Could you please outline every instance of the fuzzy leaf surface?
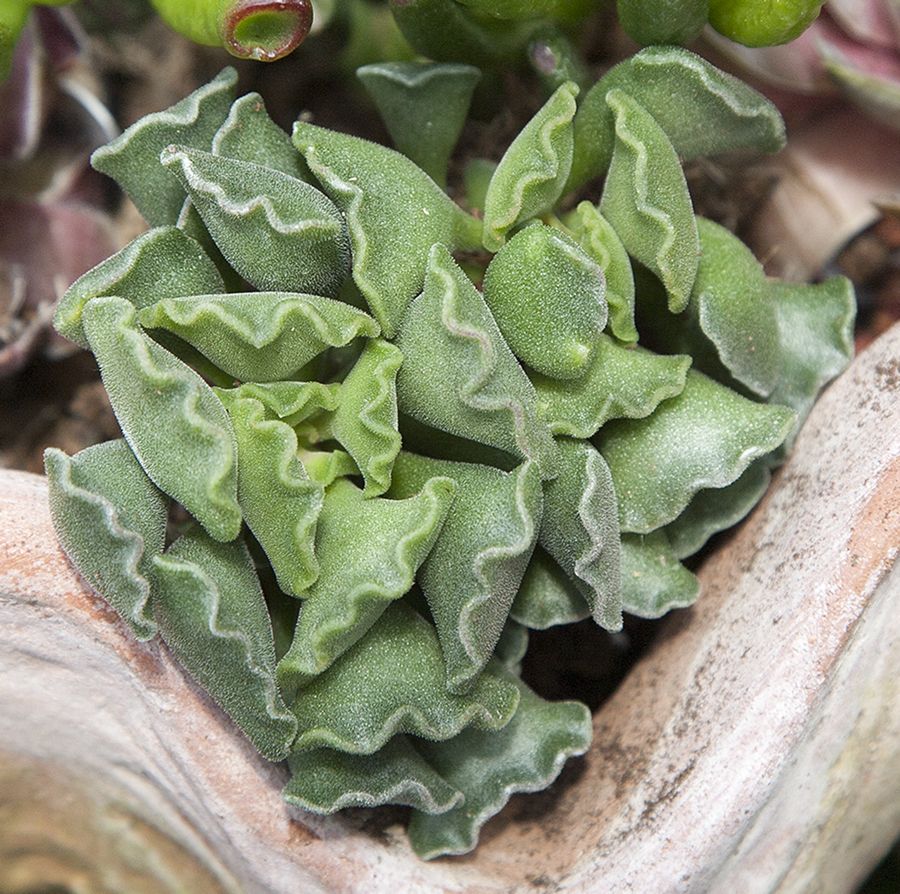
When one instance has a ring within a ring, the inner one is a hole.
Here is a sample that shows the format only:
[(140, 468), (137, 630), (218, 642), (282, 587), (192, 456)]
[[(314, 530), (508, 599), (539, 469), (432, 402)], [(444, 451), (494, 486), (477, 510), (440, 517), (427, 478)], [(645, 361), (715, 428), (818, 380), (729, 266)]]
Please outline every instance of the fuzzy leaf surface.
[(645, 618), (658, 618), (673, 609), (687, 607), (695, 602), (700, 590), (699, 580), (677, 560), (665, 530), (658, 530), (646, 535), (628, 534), (622, 535), (622, 594), (624, 610), (630, 614)]
[(230, 401), (241, 399), (253, 399), (259, 401), (264, 407), (267, 414), (271, 414), (292, 427), (298, 425), (310, 416), (322, 411), (331, 411), (337, 408), (342, 385), (335, 383), (325, 384), (317, 382), (279, 381), (268, 383), (245, 383), (236, 388), (224, 389), (214, 389), (222, 401), (228, 406)]
[(297, 452), (310, 477), (325, 487), (329, 486), (339, 478), (357, 476), (359, 471), (351, 456), (342, 450), (326, 451), (315, 451), (302, 448)]
[(591, 611), (584, 597), (567, 574), (539, 545), (534, 552), (510, 611), (510, 618), (527, 628), (542, 630), (557, 625), (573, 623), (591, 616)]

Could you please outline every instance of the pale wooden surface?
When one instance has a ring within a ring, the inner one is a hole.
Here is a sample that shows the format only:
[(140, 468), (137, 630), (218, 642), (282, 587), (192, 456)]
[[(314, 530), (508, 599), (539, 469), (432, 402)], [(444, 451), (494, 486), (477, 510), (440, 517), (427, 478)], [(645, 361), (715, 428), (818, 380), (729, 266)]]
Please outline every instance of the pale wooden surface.
[(696, 608), (667, 619), (663, 638), (595, 717), (595, 744), (586, 759), (550, 794), (515, 798), (509, 811), (487, 827), (476, 855), (426, 864), (414, 859), (397, 825), (384, 830), (362, 816), (292, 821), (279, 797), (284, 771), (258, 758), (217, 709), (183, 675), (162, 647), (134, 643), (112, 613), (83, 588), (54, 544), (42, 479), (19, 473), (0, 473), (0, 888), (13, 894), (58, 880), (78, 892), (364, 892), (603, 892), (849, 892), (900, 831), (900, 569), (891, 571), (900, 541), (900, 330), (898, 326), (866, 352), (820, 402), (773, 489), (745, 526), (702, 568), (703, 594)]

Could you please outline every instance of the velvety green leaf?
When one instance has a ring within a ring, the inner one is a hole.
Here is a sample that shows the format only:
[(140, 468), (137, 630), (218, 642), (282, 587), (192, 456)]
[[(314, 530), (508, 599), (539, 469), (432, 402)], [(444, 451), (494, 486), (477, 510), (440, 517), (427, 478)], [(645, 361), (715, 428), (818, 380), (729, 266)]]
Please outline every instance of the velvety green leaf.
[(416, 62), (384, 62), (359, 68), (356, 73), (375, 103), (397, 149), (417, 164), (440, 186), (445, 186), (449, 160), (466, 120), (473, 91), (482, 73), (471, 65)]
[(82, 317), (85, 334), (97, 361), (110, 402), (124, 435), (145, 471), (158, 487), (186, 508), (215, 539), (226, 541), (238, 536), (242, 515), (236, 499), (237, 481), (235, 436), (228, 415), (218, 398), (195, 372), (143, 333), (137, 325), (135, 308), (124, 298), (109, 296), (94, 298), (85, 305)]
[(167, 226), (154, 229), (139, 236), (124, 248), (82, 276), (72, 284), (60, 300), (53, 323), (58, 332), (84, 348), (88, 347), (81, 320), (84, 306), (91, 298), (112, 295), (127, 299), (138, 309), (165, 298), (224, 292), (224, 284), (214, 264), (195, 241), (174, 227)]
[(440, 242), (452, 248), (471, 249), (480, 247), (481, 223), (457, 207), (422, 170), (400, 153), (364, 140), (301, 122), (295, 125), (293, 140), (324, 189), (345, 214), (352, 247), (352, 276), (387, 337), (392, 338), (409, 303), (422, 288), (426, 260), (432, 245)]
[(396, 342), (405, 357), (396, 381), (400, 411), (429, 426), (503, 450), (521, 458), (534, 460), (545, 477), (554, 475), (557, 451), (547, 427), (537, 419), (535, 390), (505, 342), (480, 293), (474, 287), (443, 246), (435, 245), (429, 257), (424, 291), (409, 307)]
[(298, 442), (294, 430), (285, 422), (267, 417), (265, 405), (259, 400), (242, 395), (242, 389), (228, 390), (222, 389), (217, 392), (228, 410), (234, 426), (238, 449), (238, 499), (246, 522), (268, 557), (281, 589), (288, 594), (299, 595), (316, 580), (319, 570), (315, 550), (316, 527), (324, 496), (322, 484), (310, 479), (297, 455)]
[(154, 638), (158, 629), (150, 606), (151, 593), (147, 573), (150, 560), (164, 549), (167, 504), (164, 497), (146, 475), (125, 441), (118, 439), (87, 448), (72, 457), (55, 448), (48, 449), (44, 455), (51, 515), (58, 540), (67, 556), (87, 583), (112, 606), (128, 625), (138, 640), (145, 641)]
[(349, 239), (342, 215), (331, 201), (314, 187), (297, 178), (267, 167), (172, 144), (163, 151), (160, 161), (180, 180), (218, 247), (230, 265), (246, 280), (260, 290), (289, 290), (336, 296), (351, 265)]
[(221, 545), (195, 528), (177, 540), (164, 555), (153, 558), (153, 601), (161, 635), (186, 669), (237, 724), (263, 756), (271, 760), (285, 759), (297, 730), (297, 722), (286, 707), (276, 686), (274, 641), (267, 609), (251, 558), (242, 542)]
[[(545, 93), (550, 94), (567, 82), (575, 82), (581, 91), (592, 84), (594, 79), (589, 68), (584, 59), (582, 49), (579, 41), (554, 23), (545, 23), (535, 31), (528, 43), (527, 52), (527, 60), (532, 70), (539, 80)], [(584, 0), (590, 4), (594, 0)]]
[(567, 82), (557, 90), (522, 130), (506, 151), (492, 177), (485, 200), (483, 245), (490, 251), (496, 251), (502, 246), (513, 227), (550, 209), (561, 195), (570, 171), (573, 148), (572, 122), (576, 109), (577, 84)]
[(699, 35), (707, 22), (710, 0), (617, 0), (617, 11), (621, 26), (634, 41), (643, 46), (658, 44), (687, 44), (693, 42)]
[(631, 264), (620, 238), (594, 205), (589, 202), (583, 202), (562, 221), (584, 251), (597, 262), (603, 272), (606, 283), (606, 299), (609, 309), (609, 328), (616, 338), (624, 342), (637, 342), (638, 336), (634, 321), (635, 287)]
[(771, 474), (764, 459), (750, 464), (737, 480), (723, 488), (701, 490), (692, 499), (685, 510), (664, 529), (676, 559), (683, 559), (699, 551), (711, 536), (736, 524), (745, 517), (766, 491), (771, 479)]
[(300, 725), (295, 751), (324, 746), (356, 754), (373, 754), (397, 733), (407, 733), (438, 741), (454, 736), (467, 726), (496, 730), (508, 724), (519, 702), (519, 690), (509, 681), (486, 671), (467, 694), (450, 694), (444, 684), (444, 664), (437, 636), (432, 625), (400, 600), (389, 605), (369, 632), (324, 673), (303, 688), (292, 706)]
[(519, 673), (521, 662), (527, 651), (529, 640), (529, 632), (527, 627), (513, 620), (508, 619), (494, 649), (494, 659), (515, 674)]
[(280, 381), (268, 383), (246, 383), (236, 388), (226, 389), (213, 389), (228, 407), (230, 401), (248, 398), (259, 401), (269, 414), (273, 414), (293, 428), (308, 417), (322, 410), (329, 411), (336, 409), (341, 391), (341, 385), (337, 383), (325, 384), (317, 382)]
[(666, 287), (672, 312), (682, 311), (688, 303), (699, 263), (699, 239), (690, 196), (678, 158), (665, 133), (646, 110), (621, 90), (610, 90), (605, 99), (615, 115), (615, 146), (599, 209), (618, 234), (628, 253), (656, 274)]
[(757, 152), (778, 152), (785, 144), (784, 123), (778, 110), (770, 101), (735, 77), (719, 70), (698, 55), (677, 47), (655, 46), (644, 49), (610, 69), (582, 99), (574, 123), (574, 157), (567, 190), (575, 189), (586, 181), (605, 172), (612, 158), (615, 139), (613, 114), (605, 99), (609, 91), (618, 88), (628, 93), (653, 117), (670, 139), (679, 157), (687, 159), (745, 148)]
[(233, 68), (226, 68), (213, 80), (167, 110), (143, 117), (112, 142), (96, 150), (91, 157), (93, 167), (115, 179), (128, 195), (151, 226), (175, 223), (184, 201), (184, 191), (178, 181), (159, 164), (160, 153), (173, 143), (201, 149), (208, 149), (216, 132), (226, 118), (238, 76)]
[(347, 480), (338, 480), (327, 492), (316, 535), (316, 555), (321, 569), (318, 578), (303, 595), (303, 603), (291, 647), (278, 665), (278, 683), (289, 699), (295, 698), (297, 690), (326, 669), (365, 634), (391, 602), (401, 597), (412, 587), (417, 569), (431, 550), (441, 530), (457, 488), (454, 482), (447, 478), (430, 478), (416, 495), (404, 500), (365, 499), (362, 492)]
[(586, 600), (596, 623), (608, 630), (621, 630), (621, 564), (617, 501), (609, 468), (603, 458), (589, 442), (561, 439), (559, 443), (562, 469), (557, 477), (544, 485), (544, 515), (539, 535), (540, 543), (570, 577)]
[(499, 732), (465, 731), (450, 741), (438, 743), (416, 743), (416, 747), (441, 777), (464, 794), (463, 804), (437, 817), (414, 811), (409, 828), (409, 837), (415, 852), (425, 860), (443, 855), (467, 853), (475, 847), (483, 823), (503, 808), (513, 793), (540, 791), (552, 783), (570, 757), (582, 754), (589, 748), (592, 736), (591, 717), (586, 706), (578, 702), (546, 702), (520, 681), (515, 680), (521, 695), (518, 709), (510, 722)]
[(669, 542), (666, 531), (658, 530), (646, 535), (626, 534), (622, 536), (622, 591), (623, 607), (626, 612), (645, 618), (657, 618), (676, 608), (682, 608), (693, 604), (699, 594), (699, 580), (679, 562)]
[(389, 804), (408, 805), (427, 814), (442, 813), (462, 803), (463, 795), (438, 775), (419, 754), (404, 735), (393, 738), (374, 755), (349, 754), (326, 748), (294, 753), (288, 761), (292, 776), (282, 793), (285, 801), (292, 806), (322, 814), (330, 814), (347, 807), (372, 807)]
[(565, 382), (534, 374), (532, 378), (538, 397), (538, 413), (554, 434), (589, 439), (611, 418), (645, 418), (664, 400), (681, 393), (691, 361), (691, 357), (659, 355), (636, 346), (624, 347), (608, 336), (602, 335), (597, 339), (596, 351), (590, 366), (581, 380)]
[(468, 208), (475, 210), (483, 211), (489, 185), (497, 166), (496, 162), (483, 158), (474, 158), (467, 162), (464, 169), (464, 181), (465, 203)]
[(300, 448), (298, 454), (307, 472), (312, 479), (327, 487), (339, 478), (359, 475), (359, 471), (351, 456), (342, 450), (326, 451), (313, 451)]
[(510, 618), (530, 629), (545, 629), (556, 625), (573, 623), (591, 616), (591, 611), (577, 587), (563, 570), (539, 545), (535, 550), (510, 611)]
[(674, 520), (686, 507), (697, 492), (705, 488), (722, 488), (734, 482), (752, 461), (775, 449), (785, 438), (795, 423), (795, 413), (784, 407), (758, 404), (696, 372), (689, 371), (683, 391), (679, 395), (663, 402), (650, 417), (638, 420), (620, 420), (609, 423), (597, 434), (597, 443), (610, 468), (618, 499), (621, 529), (628, 532), (648, 533)]
[(328, 347), (346, 345), (358, 336), (374, 337), (380, 332), (377, 323), (366, 314), (342, 302), (320, 296), (279, 292), (248, 292), (164, 300), (141, 311), (140, 320), (144, 327), (170, 330), (195, 347), (222, 369), (241, 381), (272, 382), (288, 377)]
[(447, 688), (460, 692), (471, 686), (491, 656), (507, 620), (507, 616), (535, 543), (542, 512), (541, 481), (533, 464), (527, 462), (509, 474), (480, 465), (435, 460), (404, 452), (397, 458), (391, 495), (401, 497), (417, 492), (431, 476), (440, 475), (455, 480), (459, 488), (439, 538), (419, 573), (419, 583), (426, 597), (436, 625), (446, 665)]
[[(604, 274), (598, 264), (564, 233), (535, 221), (513, 236), (492, 259), (484, 278), (483, 295), (505, 339), (519, 359), (533, 369), (550, 377), (561, 379), (578, 378), (591, 362), (597, 340), (607, 321)], [(523, 271), (534, 271), (536, 275), (523, 275)]]

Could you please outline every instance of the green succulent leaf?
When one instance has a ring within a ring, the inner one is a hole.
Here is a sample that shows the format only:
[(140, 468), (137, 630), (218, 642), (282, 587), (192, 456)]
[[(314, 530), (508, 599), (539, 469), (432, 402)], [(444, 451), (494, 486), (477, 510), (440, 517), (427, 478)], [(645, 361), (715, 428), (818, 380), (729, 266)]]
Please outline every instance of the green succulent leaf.
[(297, 178), (264, 166), (171, 144), (162, 152), (161, 161), (181, 182), (223, 256), (242, 277), (261, 290), (300, 290), (334, 297), (339, 292), (350, 266), (350, 244), (343, 217), (333, 203), (316, 188)]
[(561, 439), (559, 443), (562, 469), (557, 477), (544, 485), (544, 515), (539, 537), (541, 544), (570, 577), (586, 600), (596, 623), (609, 631), (621, 630), (621, 563), (617, 500), (610, 471), (603, 457), (589, 442)]
[(508, 620), (494, 649), (494, 659), (514, 674), (519, 674), (521, 662), (527, 651), (529, 640), (529, 631), (527, 627), (513, 620)]
[(431, 624), (401, 600), (389, 605), (370, 631), (325, 672), (315, 678), (301, 691), (291, 706), (301, 726), (293, 750), (327, 747), (356, 754), (373, 754), (398, 732), (436, 740), (451, 738), (468, 726), (496, 730), (509, 723), (519, 702), (519, 689), (509, 681), (489, 672), (481, 674), (469, 693), (449, 694), (444, 683), (444, 664), (437, 636)]
[(265, 404), (241, 389), (218, 389), (217, 393), (231, 416), (238, 446), (238, 500), (246, 522), (268, 557), (280, 588), (286, 593), (299, 596), (314, 582), (319, 572), (315, 548), (316, 527), (324, 496), (323, 486), (309, 477), (297, 455), (298, 443), (294, 430), (285, 422), (267, 417)]
[(396, 342), (405, 357), (396, 379), (400, 412), (434, 428), (497, 448), (524, 459), (533, 459), (545, 478), (554, 475), (557, 450), (548, 429), (537, 419), (535, 390), (505, 342), (484, 300), (443, 246), (435, 244), (429, 257), (424, 291), (409, 307)]
[(466, 120), (473, 92), (482, 74), (473, 66), (461, 64), (414, 62), (386, 62), (359, 67), (356, 74), (375, 103), (397, 149), (413, 161), (441, 187), (445, 185), (449, 160)]
[(326, 451), (314, 451), (301, 448), (297, 453), (310, 477), (327, 488), (339, 478), (357, 476), (359, 471), (351, 456), (342, 450)]
[(127, 300), (114, 296), (94, 298), (85, 305), (82, 317), (85, 334), (99, 366), (101, 376), (115, 414), (127, 441), (149, 477), (161, 490), (183, 505), (215, 539), (225, 541), (236, 538), (241, 524), (241, 512), (236, 499), (237, 483), (235, 435), (226, 411), (211, 389), (193, 370), (143, 333), (136, 323), (136, 310)]
[(699, 373), (689, 371), (683, 392), (664, 402), (646, 419), (613, 421), (597, 434), (598, 447), (609, 465), (618, 498), (621, 529), (626, 532), (648, 533), (674, 520), (687, 506), (696, 493), (705, 488), (722, 488), (734, 482), (752, 461), (775, 449), (787, 436), (795, 423), (795, 414), (786, 407), (758, 404)]
[(470, 688), (489, 660), (507, 620), (507, 616), (536, 540), (542, 512), (541, 480), (533, 463), (525, 463), (509, 474), (486, 466), (431, 459), (403, 451), (397, 459), (391, 495), (402, 497), (418, 491), (431, 476), (446, 476), (458, 483), (458, 490), (441, 533), (424, 564), (418, 578), (434, 619), (446, 666), (446, 686), (455, 693)]
[(622, 243), (630, 255), (656, 274), (666, 287), (670, 310), (680, 313), (687, 305), (698, 269), (700, 248), (696, 222), (688, 188), (676, 154), (666, 135), (650, 114), (631, 97), (620, 90), (610, 90), (605, 99), (615, 115), (615, 147), (600, 205), (601, 212), (620, 236)]
[(187, 670), (235, 722), (265, 758), (279, 761), (286, 757), (297, 730), (297, 722), (285, 705), (275, 682), (275, 655), (272, 628), (263, 594), (249, 553), (241, 541), (227, 544), (217, 543), (195, 527), (176, 541), (164, 555), (153, 558), (153, 602), (161, 635)]
[(237, 74), (231, 67), (225, 69), (213, 80), (167, 110), (145, 116), (109, 144), (96, 150), (91, 157), (92, 167), (116, 180), (152, 227), (176, 223), (186, 195), (180, 183), (159, 164), (160, 153), (173, 143), (200, 149), (208, 149), (216, 132), (225, 120), (234, 96)]
[(345, 214), (352, 247), (352, 276), (388, 339), (393, 337), (406, 308), (422, 287), (425, 264), (432, 245), (440, 241), (452, 248), (473, 249), (481, 247), (481, 223), (465, 213), (449, 199), (424, 171), (400, 153), (364, 140), (297, 121), (292, 139), (324, 189)]
[[(535, 221), (513, 236), (493, 258), (484, 276), (483, 295), (506, 341), (520, 360), (531, 368), (552, 378), (571, 379), (580, 377), (591, 362), (598, 338), (607, 323), (606, 289), (603, 273), (598, 264), (564, 233)], [(540, 271), (538, 276), (522, 276), (527, 271)]]
[(650, 415), (663, 400), (676, 396), (682, 391), (691, 361), (691, 357), (660, 355), (636, 346), (624, 347), (605, 334), (597, 339), (596, 350), (590, 366), (580, 380), (561, 381), (534, 374), (532, 378), (538, 397), (538, 413), (554, 434), (580, 438), (591, 438), (609, 419), (622, 418), (638, 419)]
[(267, 414), (272, 414), (291, 427), (297, 426), (309, 417), (321, 411), (333, 411), (338, 405), (341, 392), (341, 385), (337, 383), (324, 384), (319, 382), (280, 381), (269, 383), (245, 383), (236, 388), (226, 389), (214, 389), (222, 401), (229, 407), (234, 400), (251, 399), (259, 401), (264, 407)]
[(534, 552), (510, 611), (510, 618), (527, 628), (543, 630), (553, 626), (577, 622), (591, 616), (591, 610), (578, 588), (566, 573), (539, 545)]
[(430, 552), (442, 528), (457, 487), (449, 478), (430, 478), (418, 493), (404, 500), (365, 499), (362, 491), (346, 480), (338, 480), (328, 490), (316, 534), (316, 554), (321, 568), (318, 578), (305, 593), (291, 647), (278, 665), (278, 681), (288, 698), (295, 698), (298, 689), (329, 667), (370, 629), (391, 601), (401, 598), (412, 586), (419, 566)]
[(142, 310), (139, 318), (144, 327), (166, 329), (191, 344), (223, 370), (239, 380), (261, 383), (274, 382), (290, 376), (327, 348), (346, 345), (359, 336), (373, 337), (379, 334), (379, 326), (370, 316), (340, 301), (321, 296), (280, 292), (247, 292), (167, 299)]
[(709, 9), (709, 0), (617, 0), (617, 11), (621, 26), (634, 41), (643, 46), (658, 44), (685, 44), (693, 42), (699, 35), (707, 22)]
[(645, 618), (657, 618), (676, 608), (683, 608), (693, 604), (699, 595), (700, 587), (698, 579), (678, 561), (665, 530), (658, 530), (646, 535), (628, 534), (622, 535), (622, 593), (623, 607), (626, 612)]
[(388, 804), (408, 805), (426, 814), (443, 813), (463, 802), (463, 795), (434, 771), (415, 749), (406, 736), (397, 735), (373, 755), (349, 754), (326, 748), (294, 753), (287, 761), (292, 775), (282, 794), (289, 805), (321, 814), (330, 814), (348, 807), (372, 807)]
[(140, 641), (152, 640), (158, 628), (153, 617), (148, 567), (153, 556), (164, 551), (167, 501), (146, 475), (125, 441), (118, 439), (84, 449), (71, 458), (56, 448), (47, 449), (44, 458), (47, 476), (50, 509), (55, 531), (64, 552), (88, 584), (112, 606)]
[(470, 209), (483, 212), (488, 188), (494, 173), (497, 167), (497, 163), (489, 159), (483, 158), (473, 158), (466, 163), (463, 174), (464, 183), (465, 205)]
[(585, 705), (577, 702), (549, 702), (540, 698), (519, 680), (509, 677), (517, 685), (521, 695), (518, 709), (510, 722), (499, 733), (468, 729), (450, 741), (437, 743), (416, 743), (417, 748), (431, 766), (451, 785), (464, 793), (465, 801), (439, 817), (414, 810), (409, 828), (409, 837), (415, 852), (425, 860), (443, 855), (467, 853), (475, 847), (480, 830), (486, 821), (502, 809), (513, 793), (538, 791), (547, 787), (559, 774), (566, 760), (588, 750), (592, 734), (590, 713)]
[(139, 236), (125, 247), (82, 276), (71, 285), (60, 300), (54, 319), (54, 326), (59, 333), (84, 348), (89, 348), (82, 324), (82, 313), (86, 303), (94, 297), (113, 295), (126, 299), (139, 309), (166, 298), (223, 292), (225, 288), (221, 277), (212, 261), (195, 241), (175, 227), (166, 226), (153, 229)]
[(699, 56), (681, 48), (668, 46), (655, 46), (644, 49), (614, 67), (584, 95), (574, 122), (574, 157), (567, 190), (575, 189), (586, 181), (605, 172), (613, 156), (615, 137), (613, 113), (605, 98), (612, 89), (621, 89), (634, 98), (655, 120), (667, 135), (679, 157), (684, 160), (742, 149), (769, 153), (779, 151), (785, 144), (784, 122), (774, 104), (738, 79), (721, 71)]
[(497, 251), (504, 243), (509, 233), (517, 224), (549, 210), (561, 196), (571, 168), (573, 145), (572, 123), (576, 109), (577, 84), (567, 82), (555, 91), (545, 104), (525, 126), (506, 151), (491, 179), (485, 199), (483, 245), (490, 251)]

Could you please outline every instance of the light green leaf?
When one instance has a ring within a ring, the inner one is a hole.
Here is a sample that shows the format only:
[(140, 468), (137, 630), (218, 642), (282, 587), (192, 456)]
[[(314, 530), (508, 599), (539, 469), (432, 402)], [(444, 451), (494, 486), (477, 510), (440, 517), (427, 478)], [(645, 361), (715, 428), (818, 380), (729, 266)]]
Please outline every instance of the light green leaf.
[(218, 544), (195, 528), (176, 541), (164, 555), (153, 558), (153, 601), (161, 635), (186, 669), (235, 722), (265, 758), (275, 761), (285, 759), (297, 730), (297, 723), (285, 705), (275, 683), (275, 655), (272, 627), (251, 557), (242, 542)]
[(163, 491), (185, 507), (216, 540), (228, 541), (238, 536), (242, 515), (236, 499), (237, 481), (235, 435), (227, 413), (218, 398), (195, 372), (143, 333), (137, 325), (135, 308), (124, 298), (109, 296), (91, 299), (85, 306), (82, 317), (85, 334), (97, 361), (111, 405), (127, 441), (149, 477)]
[(164, 549), (167, 501), (146, 475), (125, 441), (118, 439), (87, 448), (72, 457), (55, 448), (48, 449), (44, 455), (51, 515), (58, 540), (67, 556), (87, 583), (113, 607), (130, 628), (138, 641), (153, 639), (158, 629), (150, 606), (151, 593), (147, 573), (151, 558)]
[(352, 276), (388, 339), (393, 338), (406, 308), (422, 287), (426, 260), (432, 245), (441, 242), (452, 248), (471, 249), (480, 247), (482, 224), (457, 207), (422, 170), (400, 153), (361, 139), (299, 122), (295, 126), (293, 140), (324, 189), (345, 214), (352, 247)]
[(497, 448), (524, 459), (534, 459), (545, 478), (554, 475), (557, 450), (547, 427), (537, 419), (535, 390), (508, 347), (481, 296), (443, 246), (435, 245), (429, 257), (424, 291), (409, 307), (396, 341), (405, 358), (397, 377), (397, 392), (400, 411), (432, 427)]
[(622, 591), (623, 607), (626, 612), (645, 618), (657, 618), (676, 608), (683, 608), (693, 604), (699, 595), (700, 587), (698, 579), (678, 561), (664, 530), (658, 530), (646, 535), (626, 534), (622, 536)]
[(291, 700), (300, 688), (326, 669), (365, 634), (391, 602), (401, 597), (412, 587), (417, 570), (431, 550), (441, 530), (457, 488), (453, 481), (446, 478), (431, 478), (416, 495), (404, 500), (365, 499), (362, 492), (347, 480), (338, 480), (328, 490), (316, 534), (316, 554), (321, 569), (318, 578), (305, 593), (291, 648), (278, 664), (278, 684)]
[(174, 333), (195, 347), (219, 367), (240, 381), (271, 382), (287, 378), (328, 347), (343, 346), (359, 336), (375, 337), (380, 332), (377, 323), (366, 314), (342, 302), (320, 296), (279, 292), (249, 292), (167, 299), (142, 310), (140, 316), (141, 324), (148, 328), (162, 328)]
[(687, 506), (696, 493), (705, 488), (722, 488), (734, 482), (752, 461), (775, 449), (787, 436), (794, 424), (795, 414), (788, 408), (755, 403), (699, 373), (690, 370), (682, 393), (664, 402), (646, 419), (613, 421), (597, 434), (598, 447), (609, 465), (618, 498), (621, 529), (628, 532), (648, 533), (674, 520)]
[(339, 478), (360, 475), (359, 471), (351, 456), (342, 450), (326, 451), (314, 451), (301, 448), (298, 454), (307, 472), (312, 479), (327, 487)]
[(535, 550), (510, 611), (510, 618), (528, 628), (542, 630), (557, 625), (573, 623), (591, 617), (591, 611), (581, 593), (566, 573), (539, 545)]
[(112, 295), (127, 299), (138, 309), (165, 298), (224, 292), (224, 284), (214, 264), (195, 241), (174, 227), (157, 227), (139, 236), (124, 248), (89, 271), (72, 284), (60, 300), (53, 323), (59, 333), (84, 348), (88, 347), (81, 320), (84, 306), (91, 298)]
[(448, 162), (465, 123), (474, 89), (481, 77), (481, 72), (471, 65), (416, 62), (385, 62), (361, 67), (356, 73), (376, 105), (397, 149), (417, 164), (440, 186), (445, 186)]
[[(582, 375), (592, 359), (597, 340), (607, 321), (606, 289), (604, 275), (598, 264), (564, 233), (535, 221), (513, 236), (493, 258), (484, 276), (483, 295), (506, 341), (520, 360), (531, 368), (547, 376), (560, 379), (575, 379)], [(540, 272), (536, 276), (523, 275), (523, 271)]]
[(95, 169), (115, 179), (128, 195), (151, 226), (176, 223), (186, 195), (179, 182), (159, 164), (160, 152), (173, 143), (207, 150), (216, 132), (225, 119), (234, 96), (237, 74), (231, 67), (225, 69), (213, 80), (167, 110), (143, 117), (112, 142), (96, 150), (90, 158)]
[(611, 90), (605, 99), (615, 115), (615, 146), (600, 205), (601, 212), (616, 231), (629, 254), (657, 275), (666, 287), (670, 310), (678, 313), (687, 306), (699, 263), (699, 239), (690, 196), (677, 156), (665, 133), (646, 110), (621, 90)]
[(339, 292), (350, 266), (350, 244), (343, 217), (333, 203), (317, 189), (301, 180), (267, 167), (171, 144), (162, 153), (160, 162), (180, 180), (225, 259), (246, 280), (260, 290), (291, 290), (333, 296)]
[(325, 384), (318, 382), (280, 381), (268, 383), (246, 383), (234, 389), (213, 389), (227, 407), (231, 401), (248, 398), (257, 400), (264, 406), (267, 413), (272, 414), (289, 426), (294, 427), (321, 410), (330, 411), (337, 407), (342, 386), (337, 383)]
[(617, 0), (617, 11), (621, 26), (632, 39), (642, 46), (658, 44), (691, 44), (699, 35), (707, 22), (709, 9), (709, 0)]
[(559, 88), (525, 126), (506, 151), (491, 179), (485, 200), (483, 245), (490, 251), (497, 251), (504, 243), (510, 231), (519, 223), (530, 219), (550, 209), (560, 197), (570, 172), (573, 148), (573, 132), (572, 123), (576, 109), (577, 84), (568, 82)]
[(293, 750), (303, 750), (325, 746), (356, 754), (373, 754), (397, 733), (407, 733), (434, 740), (450, 739), (467, 726), (497, 730), (508, 723), (520, 701), (517, 687), (508, 681), (485, 671), (468, 694), (449, 694), (444, 683), (444, 664), (437, 636), (431, 624), (400, 600), (389, 605), (369, 632), (324, 673), (303, 688), (292, 706), (301, 728)]
[(508, 619), (494, 650), (494, 658), (511, 672), (518, 675), (521, 666), (521, 662), (527, 651), (529, 640), (529, 631), (527, 627), (513, 620)]
[(391, 495), (401, 497), (417, 492), (432, 475), (446, 476), (457, 482), (459, 488), (439, 537), (418, 576), (434, 619), (446, 665), (446, 685), (452, 692), (463, 691), (472, 685), (489, 660), (506, 623), (507, 616), (536, 540), (542, 509), (541, 481), (533, 464), (527, 463), (509, 473), (479, 465), (435, 460), (404, 452), (397, 459)]

